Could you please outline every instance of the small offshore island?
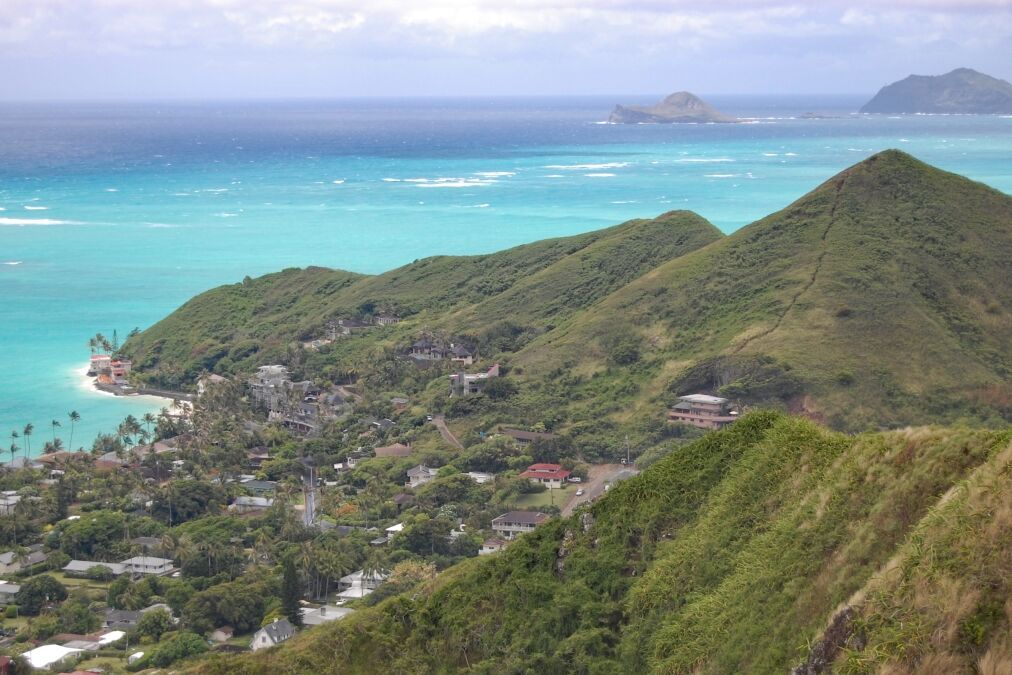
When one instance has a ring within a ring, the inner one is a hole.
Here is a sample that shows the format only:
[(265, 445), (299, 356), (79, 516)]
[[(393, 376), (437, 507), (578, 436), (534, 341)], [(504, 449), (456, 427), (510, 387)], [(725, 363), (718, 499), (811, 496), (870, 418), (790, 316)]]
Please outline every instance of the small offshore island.
[(668, 96), (658, 103), (650, 106), (617, 105), (610, 115), (608, 121), (616, 124), (677, 123), (735, 123), (741, 120), (723, 114), (695, 95), (685, 90)]
[(873, 98), (860, 109), (860, 113), (957, 114), (1012, 114), (1012, 84), (969, 68), (959, 68), (945, 74), (934, 76), (911, 75), (904, 79), (883, 87)]

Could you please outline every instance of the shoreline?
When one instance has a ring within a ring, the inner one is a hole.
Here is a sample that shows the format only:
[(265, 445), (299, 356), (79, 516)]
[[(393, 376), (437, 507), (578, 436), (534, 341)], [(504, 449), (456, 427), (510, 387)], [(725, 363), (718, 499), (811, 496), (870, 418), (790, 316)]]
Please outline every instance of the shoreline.
[(98, 387), (95, 378), (88, 375), (88, 365), (71, 370), (76, 377), (78, 388), (91, 394), (106, 397), (127, 399), (134, 401), (148, 402), (152, 404), (160, 404), (160, 407), (165, 408), (172, 414), (181, 414), (188, 411), (182, 406), (174, 404), (177, 399), (182, 403), (190, 402), (184, 398), (176, 398), (149, 393), (118, 393)]

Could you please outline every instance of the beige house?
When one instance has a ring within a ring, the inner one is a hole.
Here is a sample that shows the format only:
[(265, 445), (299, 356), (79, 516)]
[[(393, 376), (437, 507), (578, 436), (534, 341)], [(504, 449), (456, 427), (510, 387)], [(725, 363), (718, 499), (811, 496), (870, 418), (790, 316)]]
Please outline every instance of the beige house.
[(732, 423), (738, 419), (738, 412), (733, 410), (728, 399), (702, 394), (692, 394), (679, 397), (679, 402), (669, 411), (668, 418), (670, 422), (677, 422), (705, 429), (720, 429)]

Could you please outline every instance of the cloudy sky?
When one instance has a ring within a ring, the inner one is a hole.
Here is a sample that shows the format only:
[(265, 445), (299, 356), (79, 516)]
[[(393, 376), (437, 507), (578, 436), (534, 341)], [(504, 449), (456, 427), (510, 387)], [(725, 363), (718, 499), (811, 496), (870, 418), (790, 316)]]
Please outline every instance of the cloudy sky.
[(703, 94), (748, 93), (873, 93), (880, 85), (912, 73), (935, 74), (965, 65), (1012, 80), (1012, 0), (812, 0), (805, 2), (757, 0), (0, 0), (0, 99), (309, 97), (451, 95), (656, 93), (685, 88)]

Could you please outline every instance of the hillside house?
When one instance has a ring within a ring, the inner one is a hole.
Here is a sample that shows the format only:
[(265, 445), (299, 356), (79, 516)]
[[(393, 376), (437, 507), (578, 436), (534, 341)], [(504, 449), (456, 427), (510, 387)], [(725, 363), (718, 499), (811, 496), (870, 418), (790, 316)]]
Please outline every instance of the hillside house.
[(460, 363), (466, 365), (471, 365), (475, 359), (475, 354), (473, 350), (466, 346), (461, 344), (451, 344), (448, 354), (449, 357), (452, 362)]
[(347, 318), (345, 319), (338, 319), (337, 324), (337, 332), (341, 335), (346, 336), (369, 329), (372, 326), (368, 323), (359, 319), (351, 318)]
[(106, 610), (103, 620), (103, 627), (107, 629), (118, 629), (127, 630), (136, 627), (142, 615), (142, 611), (123, 610), (110, 608)]
[(526, 478), (534, 483), (539, 483), (550, 489), (557, 489), (563, 487), (571, 472), (563, 469), (561, 465), (546, 463), (537, 463), (529, 466), (519, 477)]
[(164, 575), (173, 571), (173, 560), (164, 558), (144, 555), (132, 557), (121, 562), (126, 572), (136, 575)]
[[(10, 492), (12, 491), (5, 491), (0, 497), (0, 515), (8, 516), (13, 515), (18, 504), (22, 500), (21, 496)], [(15, 464), (12, 461), (8, 466)], [(18, 458), (19, 460), (23, 460), (23, 458)]]
[(127, 572), (126, 567), (120, 563), (101, 562), (97, 561), (77, 560), (71, 560), (71, 561), (61, 569), (69, 577), (86, 577), (90, 569), (97, 567), (103, 567), (109, 570), (114, 576), (118, 576)]
[(0, 580), (0, 604), (4, 605), (14, 603), (16, 596), (20, 590), (20, 585)]
[(115, 384), (119, 385), (127, 383), (127, 377), (132, 369), (132, 361), (124, 359), (114, 359), (109, 363), (110, 376)]
[(467, 473), (468, 477), (470, 478), (478, 484), (484, 484), (494, 482), (495, 478), (495, 475), (491, 473), (471, 471)]
[(197, 382), (197, 393), (198, 397), (203, 396), (209, 387), (220, 385), (228, 382), (228, 379), (222, 376), (213, 373), (202, 376)]
[(499, 538), (489, 538), (484, 541), (480, 550), (479, 551), (479, 555), (488, 555), (499, 551), (506, 547), (508, 542)]
[(513, 539), (518, 535), (532, 531), (539, 525), (550, 518), (545, 513), (528, 511), (511, 511), (493, 519), (491, 524), (493, 530), (509, 540)]
[(370, 594), (381, 584), (386, 580), (387, 575), (381, 572), (377, 571), (367, 574), (363, 570), (359, 570), (341, 578), (338, 583), (339, 592), (337, 597), (347, 599), (360, 598)]
[(274, 504), (274, 500), (266, 497), (238, 496), (233, 503), (229, 505), (228, 510), (240, 514), (262, 511), (270, 507)]
[(416, 488), (435, 479), (438, 474), (438, 469), (428, 467), (421, 464), (407, 471), (408, 480), (405, 486), (407, 487)]
[(295, 629), (293, 625), (286, 619), (276, 619), (256, 632), (253, 637), (250, 646), (251, 651), (257, 651), (261, 649), (272, 647), (290, 639), (295, 635)]
[(11, 551), (0, 554), (0, 574), (14, 574), (23, 570), (28, 569), (35, 565), (43, 563), (48, 559), (48, 555), (39, 549), (35, 550), (29, 549), (23, 556), (19, 556), (16, 551)]
[(732, 423), (738, 419), (738, 413), (732, 407), (728, 399), (702, 394), (692, 394), (679, 397), (679, 402), (672, 407), (668, 415), (669, 421), (681, 423), (705, 429), (720, 429)]
[(313, 626), (318, 625), (343, 618), (354, 612), (354, 610), (347, 608), (334, 605), (324, 605), (317, 608), (307, 607), (302, 609), (302, 618), (304, 626)]
[(383, 313), (375, 316), (374, 319), (375, 323), (380, 326), (385, 326), (394, 325), (400, 322), (400, 318), (395, 315), (387, 313)]
[(500, 368), (497, 363), (486, 371), (481, 373), (471, 374), (460, 372), (450, 375), (450, 396), (464, 396), (478, 394), (482, 393), (488, 380), (491, 378), (498, 377), (500, 373)]

